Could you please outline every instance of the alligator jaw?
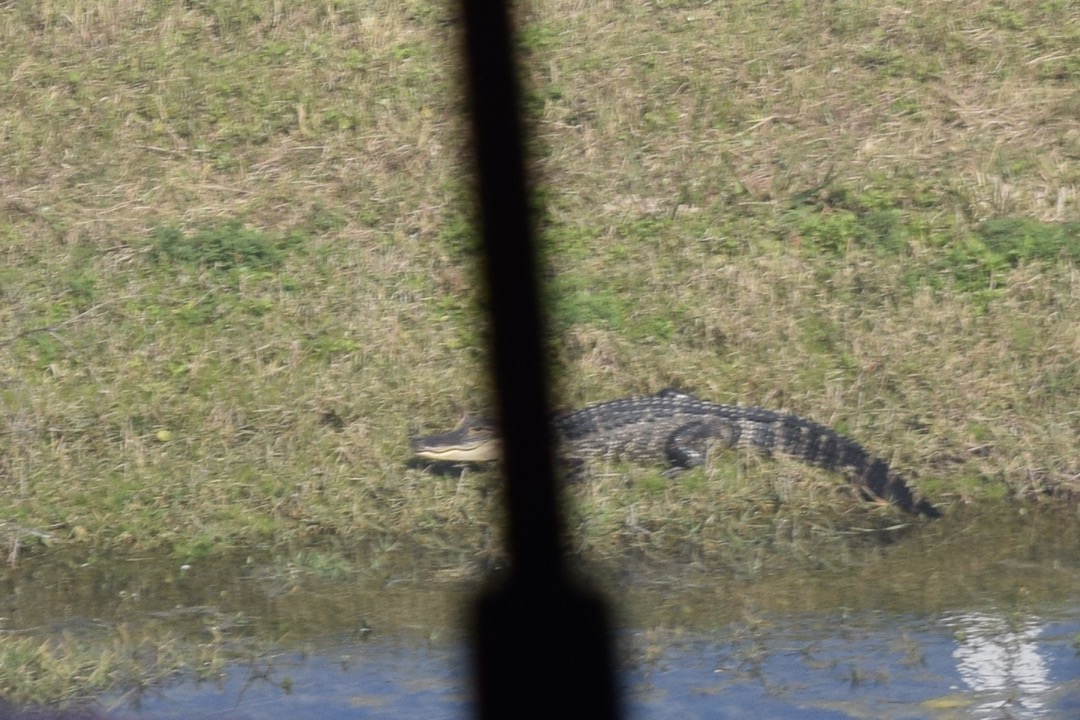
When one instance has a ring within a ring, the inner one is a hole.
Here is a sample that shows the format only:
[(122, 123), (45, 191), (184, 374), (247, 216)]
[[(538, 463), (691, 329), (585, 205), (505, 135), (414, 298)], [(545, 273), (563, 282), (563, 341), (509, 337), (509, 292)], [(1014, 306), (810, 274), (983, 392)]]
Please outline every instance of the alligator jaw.
[(434, 462), (471, 463), (483, 463), (495, 461), (501, 457), (499, 443), (495, 441), (469, 445), (469, 444), (433, 446), (427, 447), (419, 445), (415, 440), (430, 440), (430, 438), (415, 438), (413, 444), (413, 451), (417, 458)]
[(457, 427), (446, 433), (411, 438), (410, 445), (416, 458), (430, 462), (445, 463), (485, 463), (501, 459), (501, 443), (495, 432), (494, 424), (490, 420), (466, 416)]

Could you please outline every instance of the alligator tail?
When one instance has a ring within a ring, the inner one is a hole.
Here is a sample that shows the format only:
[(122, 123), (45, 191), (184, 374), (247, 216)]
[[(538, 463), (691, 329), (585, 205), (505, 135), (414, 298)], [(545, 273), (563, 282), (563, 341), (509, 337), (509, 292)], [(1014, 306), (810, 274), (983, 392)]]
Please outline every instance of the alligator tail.
[(754, 438), (750, 443), (765, 447), (772, 443), (779, 452), (827, 470), (844, 474), (871, 499), (882, 499), (893, 503), (907, 512), (932, 518), (940, 517), (941, 512), (925, 499), (916, 496), (901, 475), (884, 460), (873, 456), (857, 442), (825, 426), (789, 414), (780, 419), (778, 431), (773, 438)]

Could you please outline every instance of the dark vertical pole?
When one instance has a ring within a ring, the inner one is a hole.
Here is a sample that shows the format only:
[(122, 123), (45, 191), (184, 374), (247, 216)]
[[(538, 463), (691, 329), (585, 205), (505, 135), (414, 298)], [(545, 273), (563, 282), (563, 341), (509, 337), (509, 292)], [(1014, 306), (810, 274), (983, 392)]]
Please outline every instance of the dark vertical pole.
[(464, 0), (466, 45), (472, 107), (474, 149), (477, 154), (482, 233), (487, 259), (486, 269), (493, 326), (493, 361), (504, 446), (504, 470), (508, 481), (509, 535), (512, 568), (506, 584), (486, 591), (476, 602), (474, 622), (479, 713), (486, 720), (532, 717), (614, 719), (616, 711), (609, 631), (603, 603), (595, 595), (570, 586), (564, 573), (561, 551), (561, 525), (556, 497), (548, 416), (546, 367), (534, 245), (526, 193), (525, 168), (517, 82), (512, 58), (507, 7), (503, 0)]
[(517, 83), (511, 60), (507, 22), (503, 3), (490, 0), (468, 0), (466, 6), (466, 34), (472, 91), (473, 141), (478, 161), (482, 233), (487, 262), (486, 269), (493, 324), (493, 359), (504, 445), (505, 472), (511, 480), (509, 495), (511, 509), (528, 508), (530, 512), (523, 516), (514, 515), (510, 525), (510, 545), (515, 560), (554, 575), (559, 558), (557, 517), (547, 416), (547, 384), (534, 245), (526, 193), (521, 123), (517, 113)]

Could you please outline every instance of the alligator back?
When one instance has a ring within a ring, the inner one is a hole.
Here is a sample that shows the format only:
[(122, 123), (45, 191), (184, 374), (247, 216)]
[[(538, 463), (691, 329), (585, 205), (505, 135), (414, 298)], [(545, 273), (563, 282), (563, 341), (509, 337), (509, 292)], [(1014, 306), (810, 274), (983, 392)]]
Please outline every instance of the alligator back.
[(596, 404), (555, 418), (554, 425), (564, 455), (572, 459), (608, 456), (640, 461), (664, 462), (675, 468), (689, 468), (703, 464), (711, 449), (748, 447), (797, 459), (817, 467), (844, 474), (869, 497), (889, 500), (908, 512), (936, 517), (941, 513), (924, 499), (917, 499), (902, 477), (883, 460), (871, 455), (855, 441), (825, 426), (796, 416), (759, 408), (704, 402), (689, 394), (668, 389), (654, 395), (628, 398)]

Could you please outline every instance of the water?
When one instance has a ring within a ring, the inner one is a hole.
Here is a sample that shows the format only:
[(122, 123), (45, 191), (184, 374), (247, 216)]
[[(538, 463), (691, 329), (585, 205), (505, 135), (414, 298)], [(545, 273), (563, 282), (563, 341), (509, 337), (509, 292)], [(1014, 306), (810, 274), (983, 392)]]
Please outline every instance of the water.
[[(1080, 613), (1061, 619), (1032, 616), (1013, 618), (982, 613), (926, 619), (873, 613), (851, 617), (812, 615), (754, 627), (736, 625), (713, 635), (629, 631), (622, 639), (638, 657), (622, 673), (629, 718), (665, 719), (698, 718), (800, 718), (819, 720), (846, 718), (1080, 718), (1080, 661), (1073, 643), (1080, 632)], [(235, 666), (217, 683), (184, 683), (150, 695), (123, 699), (114, 717), (168, 719), (193, 718), (266, 719), (306, 717), (463, 719), (470, 717), (471, 703), (464, 647), (459, 643), (420, 644), (390, 640), (358, 645), (325, 646), (312, 653), (287, 652), (256, 666)]]
[[(921, 523), (896, 533), (756, 549), (710, 564), (611, 562), (596, 565), (610, 594), (619, 598), (621, 681), (629, 718), (950, 718), (993, 719), (1080, 718), (1080, 531), (1075, 510), (1029, 508), (995, 514), (956, 512), (936, 523)], [(180, 567), (174, 561), (128, 558), (121, 562), (70, 563), (55, 558), (0, 576), (0, 588), (8, 602), (4, 629), (42, 629), (108, 644), (140, 627), (200, 646), (244, 651), (207, 681), (187, 671), (137, 691), (129, 687), (98, 698), (97, 717), (149, 720), (173, 718), (467, 718), (472, 710), (465, 639), (460, 635), (463, 584), (446, 558), (422, 561), (405, 552), (396, 563), (381, 555), (376, 570), (313, 573), (311, 557), (301, 563), (239, 557)]]

